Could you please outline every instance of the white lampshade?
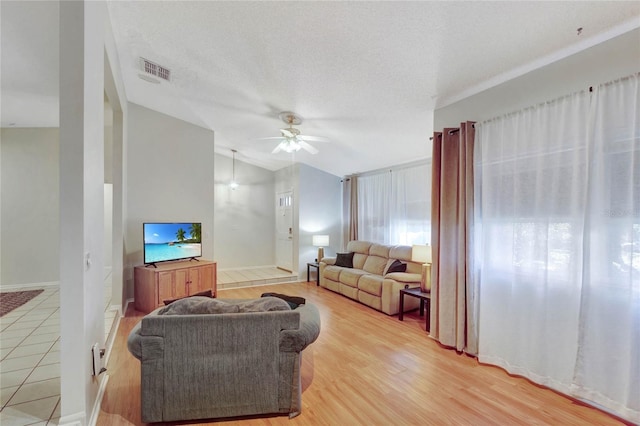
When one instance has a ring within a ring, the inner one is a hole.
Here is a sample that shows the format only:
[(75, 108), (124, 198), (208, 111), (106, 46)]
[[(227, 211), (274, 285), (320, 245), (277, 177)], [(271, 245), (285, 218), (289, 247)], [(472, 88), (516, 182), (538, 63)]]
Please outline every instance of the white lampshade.
[(431, 246), (427, 245), (412, 245), (412, 261), (419, 263), (432, 263), (432, 253)]
[(312, 240), (312, 245), (318, 247), (327, 247), (329, 244), (329, 235), (313, 235)]

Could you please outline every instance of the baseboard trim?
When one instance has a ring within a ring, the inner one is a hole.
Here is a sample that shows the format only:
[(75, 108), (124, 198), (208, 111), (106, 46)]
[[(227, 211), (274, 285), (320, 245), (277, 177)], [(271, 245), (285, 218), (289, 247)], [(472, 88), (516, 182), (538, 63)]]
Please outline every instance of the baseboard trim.
[(118, 314), (115, 318), (114, 322), (112, 325), (108, 338), (107, 342), (105, 342), (105, 353), (103, 363), (105, 367), (108, 365), (109, 358), (111, 353), (119, 325), (122, 315)]
[(269, 268), (278, 269), (282, 271), (289, 272), (293, 273), (293, 271), (289, 271), (288, 269), (284, 269), (278, 266), (274, 265), (259, 265), (257, 266), (239, 266), (232, 268), (220, 268), (219, 267), (218, 272), (239, 271), (244, 271), (254, 269), (262, 269)]
[(240, 288), (257, 287), (266, 286), (287, 284), (302, 283), (306, 281), (295, 280), (290, 281), (283, 281), (264, 283), (259, 283), (248, 281), (245, 282), (229, 283), (217, 286), (217, 291), (224, 290), (235, 289)]
[(100, 383), (98, 393), (95, 400), (90, 419), (88, 425), (91, 426), (96, 426), (101, 407), (102, 400), (104, 395), (109, 377), (105, 372), (104, 375), (100, 380)]
[(84, 426), (86, 417), (85, 411), (73, 414), (69, 415), (60, 417), (58, 425), (62, 426)]
[(122, 316), (126, 315), (126, 313), (128, 309), (129, 304), (134, 303), (134, 298), (128, 298), (130, 299), (126, 299), (125, 303), (124, 310), (122, 313)]
[(55, 287), (59, 286), (59, 281), (54, 281), (52, 282), (30, 283), (23, 284), (5, 285), (0, 285), (0, 291), (13, 291), (18, 290), (37, 289), (45, 287)]

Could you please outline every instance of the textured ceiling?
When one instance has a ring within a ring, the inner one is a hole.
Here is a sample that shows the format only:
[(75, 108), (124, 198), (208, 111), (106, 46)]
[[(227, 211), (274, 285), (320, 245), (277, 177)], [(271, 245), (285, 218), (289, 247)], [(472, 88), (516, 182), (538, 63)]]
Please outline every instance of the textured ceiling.
[[(640, 2), (183, 2), (116, 2), (108, 2), (108, 6), (128, 100), (215, 131), (216, 151), (229, 156), (231, 147), (238, 150), (238, 159), (276, 170), (291, 161), (287, 154), (269, 155), (275, 144), (254, 139), (279, 135), (278, 112), (291, 110), (305, 118), (299, 127), (303, 134), (328, 137), (331, 143), (315, 144), (320, 154), (297, 153), (295, 159), (337, 175), (356, 173), (425, 158), (430, 155), (429, 136), (432, 132), (433, 110), (486, 87), (488, 80), (495, 84), (543, 58), (558, 58), (558, 52), (570, 52), (572, 46), (589, 46), (619, 28), (640, 27)], [(12, 122), (31, 125), (56, 125), (57, 111), (51, 112), (50, 104), (57, 101), (57, 49), (56, 2), (29, 5), (2, 1), (2, 126)], [(172, 81), (154, 84), (139, 78), (141, 56), (171, 69)], [(30, 117), (20, 116), (27, 104), (32, 104)], [(585, 28), (578, 36), (577, 27)]]

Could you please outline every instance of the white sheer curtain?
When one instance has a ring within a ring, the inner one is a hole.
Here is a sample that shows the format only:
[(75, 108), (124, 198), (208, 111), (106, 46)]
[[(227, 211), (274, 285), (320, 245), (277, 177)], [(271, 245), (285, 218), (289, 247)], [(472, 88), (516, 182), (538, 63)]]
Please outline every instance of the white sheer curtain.
[(635, 422), (640, 424), (640, 108), (640, 74), (632, 77), (601, 86), (596, 89), (590, 152), (588, 195), (587, 201), (584, 264), (577, 362), (572, 390), (574, 394), (596, 402)]
[(390, 225), (389, 208), (391, 188), (391, 172), (382, 173), (365, 176), (359, 176), (357, 181), (358, 213), (357, 211), (358, 223), (357, 235), (360, 240), (382, 243), (388, 243), (390, 239)]
[(476, 151), (477, 213), (481, 226), (476, 227), (480, 290), (479, 360), (496, 365), (563, 392), (590, 399), (633, 421), (640, 420), (640, 377), (638, 363), (640, 352), (640, 134), (638, 75), (599, 87), (592, 93), (582, 92), (476, 125)]
[(431, 186), (431, 163), (423, 163), (415, 165), (400, 167), (392, 170), (358, 177), (357, 183), (358, 211), (358, 239), (387, 244), (399, 244), (403, 245), (424, 244), (430, 242)]
[(431, 163), (397, 169), (392, 172), (392, 184), (390, 206), (391, 230), (390, 243), (402, 245), (425, 244), (430, 244), (431, 238)]

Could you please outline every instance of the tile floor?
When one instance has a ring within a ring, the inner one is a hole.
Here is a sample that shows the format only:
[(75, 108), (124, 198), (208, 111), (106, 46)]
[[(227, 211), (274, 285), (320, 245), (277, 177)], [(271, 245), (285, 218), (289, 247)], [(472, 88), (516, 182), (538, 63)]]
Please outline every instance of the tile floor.
[[(59, 288), (55, 286), (47, 286), (43, 292), (30, 301), (0, 318), (0, 426), (57, 425), (60, 417), (59, 304)], [(217, 277), (218, 288), (231, 288), (297, 281), (297, 277), (288, 272), (272, 267), (220, 270)], [(108, 308), (105, 312), (105, 341), (107, 341), (119, 313), (111, 308), (111, 274), (107, 271), (105, 279), (105, 304)]]
[(282, 270), (275, 267), (258, 267), (242, 269), (240, 268), (235, 269), (217, 270), (217, 288), (222, 289), (262, 285), (286, 282), (297, 281), (297, 276), (287, 271)]
[(59, 287), (44, 287), (44, 292), (28, 302), (0, 318), (0, 425), (5, 426), (39, 425), (58, 424), (60, 415), (59, 307)]
[[(28, 302), (0, 318), (0, 426), (57, 425), (60, 417), (59, 307), (59, 288), (55, 286), (44, 287), (44, 292)], [(111, 275), (108, 271), (105, 280), (105, 339), (106, 342), (118, 315), (117, 309), (111, 309)]]

